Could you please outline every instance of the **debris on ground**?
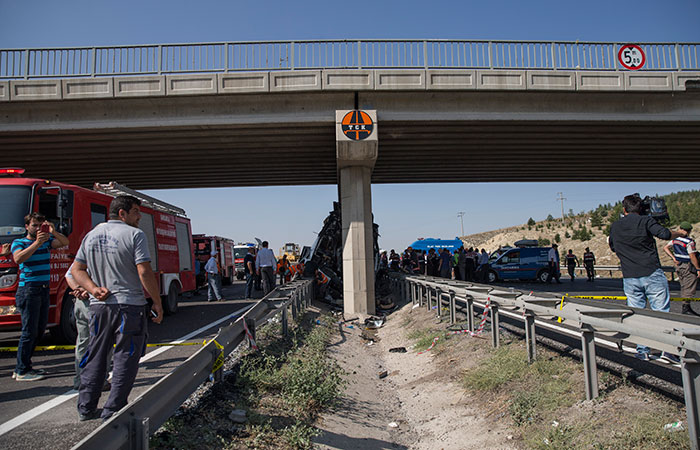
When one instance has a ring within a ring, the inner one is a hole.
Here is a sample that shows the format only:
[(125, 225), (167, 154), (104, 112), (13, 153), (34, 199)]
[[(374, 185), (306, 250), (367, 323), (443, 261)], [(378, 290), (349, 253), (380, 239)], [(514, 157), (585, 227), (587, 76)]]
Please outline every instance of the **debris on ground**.
[(386, 320), (386, 317), (384, 316), (379, 317), (375, 316), (371, 316), (364, 320), (365, 325), (367, 329), (374, 329), (381, 328), (384, 324)]
[(229, 415), (229, 419), (233, 422), (238, 424), (242, 424), (247, 422), (246, 411), (241, 409), (234, 409)]
[(683, 425), (681, 421), (677, 421), (675, 422), (669, 423), (664, 426), (664, 430), (668, 432), (683, 431), (684, 429)]
[(378, 378), (381, 379), (386, 378), (388, 375), (388, 371), (385, 370), (378, 373)]
[(405, 347), (394, 347), (396, 348), (391, 348), (390, 347), (389, 352), (394, 353), (406, 353), (407, 351)]

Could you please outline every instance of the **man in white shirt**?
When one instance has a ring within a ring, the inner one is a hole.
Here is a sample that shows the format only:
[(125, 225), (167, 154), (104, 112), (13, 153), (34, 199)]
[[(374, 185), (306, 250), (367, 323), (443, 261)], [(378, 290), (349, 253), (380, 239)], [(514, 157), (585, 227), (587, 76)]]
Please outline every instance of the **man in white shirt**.
[(551, 283), (552, 278), (554, 278), (558, 284), (561, 284), (560, 277), (560, 262), (557, 244), (553, 244), (551, 248), (548, 253), (548, 262), (549, 266), (548, 271), (548, 276), (546, 282), (547, 284)]
[(205, 270), (208, 282), (208, 302), (221, 301), (222, 297), (220, 291), (220, 270), (215, 256), (219, 253), (215, 250), (212, 250), (211, 255), (205, 266)]
[(263, 240), (262, 245), (263, 248), (259, 250), (256, 259), (256, 273), (262, 278), (263, 290), (263, 294), (266, 295), (275, 287), (275, 277), (277, 262), (272, 250), (268, 248), (268, 242)]

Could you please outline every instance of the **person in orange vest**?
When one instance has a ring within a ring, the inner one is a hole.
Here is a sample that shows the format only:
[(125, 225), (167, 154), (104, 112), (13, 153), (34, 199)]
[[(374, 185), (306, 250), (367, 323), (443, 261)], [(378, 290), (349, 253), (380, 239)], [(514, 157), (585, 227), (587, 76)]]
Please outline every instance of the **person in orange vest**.
[(278, 271), (280, 278), (280, 283), (281, 285), (285, 283), (287, 281), (287, 277), (289, 269), (289, 262), (285, 253), (280, 261), (279, 260), (278, 267)]
[(325, 298), (328, 287), (329, 286), (330, 278), (318, 268), (315, 273), (316, 279), (317, 294), (316, 298), (322, 300)]

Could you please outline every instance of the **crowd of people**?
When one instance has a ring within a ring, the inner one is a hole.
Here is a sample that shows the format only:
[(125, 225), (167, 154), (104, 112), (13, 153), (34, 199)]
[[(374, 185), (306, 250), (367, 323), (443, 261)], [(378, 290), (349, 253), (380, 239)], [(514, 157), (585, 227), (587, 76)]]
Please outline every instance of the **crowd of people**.
[(400, 255), (392, 248), (389, 254), (385, 251), (380, 254), (380, 267), (393, 271), (403, 271), (409, 273), (420, 274), (464, 281), (487, 282), (489, 269), (489, 253), (484, 249), (460, 247), (453, 252), (446, 248), (436, 249), (431, 247), (428, 251), (422, 250), (415, 250), (410, 246)]

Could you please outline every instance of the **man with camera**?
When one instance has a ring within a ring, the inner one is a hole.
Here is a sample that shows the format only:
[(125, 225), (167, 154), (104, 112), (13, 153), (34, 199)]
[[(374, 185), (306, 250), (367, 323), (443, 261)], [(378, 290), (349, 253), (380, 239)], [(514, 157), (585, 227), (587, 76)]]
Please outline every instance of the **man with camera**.
[(69, 242), (68, 238), (55, 230), (54, 225), (38, 212), (33, 212), (25, 217), (26, 237), (14, 240), (11, 247), (11, 251), (20, 271), (19, 284), (14, 301), (21, 315), (22, 331), (18, 346), (17, 357), (17, 363), (13, 378), (19, 381), (35, 381), (43, 378), (43, 370), (33, 370), (31, 360), (35, 347), (43, 335), (48, 321), (49, 306), (50, 266), (50, 250), (67, 246)]
[[(612, 251), (616, 253), (620, 261), (623, 278), (624, 291), (627, 298), (627, 305), (636, 308), (644, 308), (648, 299), (652, 311), (670, 312), (670, 293), (667, 279), (661, 267), (654, 237), (667, 240), (688, 236), (685, 230), (672, 231), (658, 224), (655, 219), (648, 215), (648, 209), (638, 194), (627, 195), (623, 200), (623, 212), (624, 216), (611, 225), (609, 240), (609, 245)], [(649, 360), (649, 348), (638, 344), (636, 357), (643, 360)], [(661, 357), (671, 362), (679, 363), (678, 357), (663, 351)]]

